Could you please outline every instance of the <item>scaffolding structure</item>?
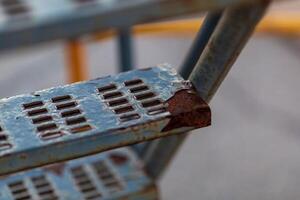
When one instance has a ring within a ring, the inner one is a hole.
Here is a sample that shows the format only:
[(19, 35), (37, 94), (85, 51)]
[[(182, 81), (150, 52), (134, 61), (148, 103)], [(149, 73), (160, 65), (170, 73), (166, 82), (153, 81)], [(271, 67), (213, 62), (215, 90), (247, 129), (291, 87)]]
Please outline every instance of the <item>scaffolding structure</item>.
[[(210, 125), (211, 116), (208, 104), (217, 90), (268, 8), (270, 1), (262, 0), (189, 0), (83, 0), (0, 0), (0, 51), (12, 50), (58, 39), (68, 40), (68, 54), (73, 75), (70, 82), (86, 79), (86, 74), (81, 70), (82, 60), (79, 56), (83, 51), (78, 39), (112, 28), (116, 30), (119, 42), (120, 74), (77, 83), (0, 100), (0, 173), (3, 177), (0, 182), (0, 198), (9, 200), (70, 199), (139, 199), (152, 200), (160, 198), (155, 183), (160, 177), (191, 130)], [(178, 74), (170, 65), (158, 65), (152, 68), (134, 70), (132, 39), (132, 26), (174, 17), (203, 12), (209, 11)]]

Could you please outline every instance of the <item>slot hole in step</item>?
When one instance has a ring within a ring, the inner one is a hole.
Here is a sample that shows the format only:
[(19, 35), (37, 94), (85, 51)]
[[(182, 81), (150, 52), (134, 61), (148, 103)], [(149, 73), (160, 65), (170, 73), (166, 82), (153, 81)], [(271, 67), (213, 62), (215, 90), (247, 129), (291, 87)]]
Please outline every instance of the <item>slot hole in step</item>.
[(134, 111), (134, 108), (133, 107), (129, 105), (130, 106), (127, 106), (119, 108), (114, 109), (114, 111), (116, 114), (120, 114), (129, 112)]
[(43, 114), (48, 113), (48, 110), (46, 108), (43, 108), (39, 109), (31, 110), (27, 112), (28, 116), (34, 116)]
[(123, 123), (124, 122), (135, 120), (140, 118), (141, 117), (137, 114), (132, 114), (128, 115), (124, 115), (120, 117), (120, 119)]
[(52, 130), (58, 128), (56, 124), (54, 123), (51, 123), (43, 125), (37, 127), (38, 132), (44, 132), (42, 131)]
[(17, 188), (24, 187), (24, 183), (21, 181), (15, 181), (17, 182), (10, 183), (8, 186), (12, 189)]
[(70, 130), (72, 134), (73, 133), (74, 134), (84, 132), (91, 130), (92, 130), (92, 127), (90, 125), (86, 124), (87, 125), (83, 125), (81, 126), (75, 127)]
[(40, 184), (43, 184), (47, 183), (47, 180), (45, 176), (44, 175), (33, 177), (31, 178), (35, 185), (36, 186)]
[(162, 102), (158, 99), (154, 99), (156, 100), (153, 100), (142, 102), (142, 106), (145, 108), (156, 106), (162, 104)]
[(68, 117), (75, 116), (81, 114), (81, 111), (79, 109), (75, 109), (73, 110), (69, 110), (61, 113), (61, 115), (63, 118)]
[(153, 92), (150, 92), (146, 93), (135, 95), (135, 98), (140, 101), (141, 100), (143, 100), (155, 97), (155, 94)]
[(0, 143), (2, 141), (6, 141), (8, 139), (7, 135), (1, 134), (0, 135)]
[(125, 98), (120, 99), (114, 100), (108, 102), (108, 105), (112, 107), (115, 106), (124, 105), (122, 104), (127, 104), (128, 102), (129, 101)]
[(52, 194), (54, 194), (54, 192), (52, 188), (51, 187), (50, 185), (48, 189), (44, 191), (40, 191), (38, 192), (40, 196), (44, 196)]
[(132, 93), (136, 93), (144, 91), (149, 90), (149, 87), (145, 85), (140, 86), (136, 87), (130, 89), (131, 94)]
[(82, 123), (87, 121), (85, 117), (76, 117), (78, 118), (67, 119), (66, 121), (67, 125), (72, 125)]
[(46, 122), (51, 121), (53, 120), (52, 116), (46, 115), (48, 116), (43, 116), (32, 119), (33, 124), (37, 124)]
[(45, 104), (41, 101), (34, 101), (36, 102), (27, 103), (23, 104), (23, 108), (25, 109), (29, 109), (43, 106)]
[(122, 93), (117, 91), (118, 92), (113, 92), (105, 94), (103, 96), (104, 99), (110, 99), (120, 97), (124, 95)]
[(56, 106), (57, 109), (60, 110), (71, 108), (78, 106), (76, 105), (78, 104), (74, 101), (72, 102), (70, 102), (57, 105)]
[(39, 191), (43, 191), (48, 190), (52, 188), (49, 182), (48, 181), (48, 180), (43, 181), (45, 182), (39, 182), (35, 184), (35, 186)]
[(46, 188), (49, 187), (49, 182), (48, 184), (45, 180), (44, 182), (41, 182), (35, 183), (35, 187), (38, 189), (42, 188)]
[(41, 133), (41, 138), (44, 140), (49, 140), (53, 139), (58, 138), (64, 135), (65, 134), (61, 131), (49, 131), (51, 132), (46, 132), (42, 134)]
[(119, 180), (113, 179), (112, 181), (105, 184), (107, 187), (112, 188), (117, 188), (121, 190), (122, 188), (119, 182), (117, 181)]
[(100, 93), (108, 92), (109, 91), (116, 90), (117, 88), (117, 86), (113, 84), (105, 86), (102, 87), (99, 87), (98, 90)]
[(125, 86), (128, 86), (126, 87), (131, 86), (138, 85), (143, 83), (144, 82), (140, 79), (134, 79), (136, 80), (132, 80), (124, 82)]
[(69, 95), (62, 95), (64, 96), (59, 96), (52, 98), (52, 102), (55, 103), (66, 101), (70, 100), (73, 98)]
[(156, 108), (148, 110), (147, 114), (148, 113), (150, 115), (156, 115), (167, 112), (167, 109), (164, 107), (158, 107), (160, 108)]
[(81, 190), (83, 193), (87, 193), (93, 191), (97, 190), (96, 189), (95, 187), (91, 182), (91, 185), (86, 186), (86, 187), (81, 189)]

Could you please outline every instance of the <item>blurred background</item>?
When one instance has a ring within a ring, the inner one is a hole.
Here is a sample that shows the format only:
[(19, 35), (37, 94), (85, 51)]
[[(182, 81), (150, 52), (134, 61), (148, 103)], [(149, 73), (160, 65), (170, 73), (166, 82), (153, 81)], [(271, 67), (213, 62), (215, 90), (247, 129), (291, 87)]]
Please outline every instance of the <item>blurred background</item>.
[[(213, 123), (211, 127), (197, 131), (189, 136), (166, 172), (160, 182), (162, 199), (169, 200), (197, 199), (214, 200), (251, 200), (255, 199), (272, 200), (297, 200), (300, 196), (300, 134), (300, 94), (298, 90), (300, 83), (300, 1), (292, 1), (288, 3), (278, 3), (272, 7), (239, 58), (211, 103), (213, 114)], [(29, 92), (55, 86), (61, 85), (73, 80), (69, 72), (71, 68), (68, 54), (71, 48), (64, 41), (58, 41), (54, 43), (45, 44), (12, 52), (7, 52), (0, 55), (0, 96), (5, 97)], [(142, 34), (143, 27), (138, 27), (135, 31), (134, 43), (135, 65), (141, 67), (147, 67), (162, 63), (170, 63), (175, 67), (180, 66), (186, 54), (201, 23), (200, 17), (190, 18), (186, 21), (178, 21), (167, 22), (161, 26), (153, 25), (152, 30)], [(88, 79), (117, 73), (118, 60), (117, 53), (117, 42), (114, 37), (110, 37), (112, 33), (108, 32), (99, 35), (93, 39), (82, 40), (81, 50), (85, 55), (82, 79)], [(179, 28), (172, 23), (186, 24), (184, 30)]]

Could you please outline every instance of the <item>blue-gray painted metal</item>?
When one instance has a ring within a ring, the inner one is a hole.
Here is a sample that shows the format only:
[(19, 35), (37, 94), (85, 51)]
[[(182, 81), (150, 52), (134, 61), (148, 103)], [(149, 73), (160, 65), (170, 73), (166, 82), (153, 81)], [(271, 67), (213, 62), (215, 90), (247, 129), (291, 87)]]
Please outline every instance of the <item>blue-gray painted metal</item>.
[[(130, 27), (127, 27), (119, 29), (117, 38), (118, 40), (118, 48), (119, 68), (119, 72), (124, 72), (132, 70), (135, 68), (134, 64), (135, 62), (133, 37), (132, 35), (132, 31)], [(139, 143), (141, 144), (132, 145), (133, 150), (134, 150), (139, 156), (145, 147), (146, 143)]]
[(131, 30), (128, 26), (127, 28), (121, 28), (118, 32), (118, 40), (119, 56), (118, 54), (119, 60), (119, 64), (120, 72), (130, 71), (130, 70), (134, 69), (134, 55), (133, 40)]
[[(184, 61), (180, 68), (179, 74), (185, 79), (187, 79), (194, 68), (197, 62), (214, 30), (222, 14), (220, 10), (219, 12), (208, 13), (205, 18), (204, 22), (199, 31)], [(175, 136), (171, 138), (160, 139), (160, 141), (149, 142), (140, 144), (138, 144), (137, 152), (140, 156), (145, 158), (145, 154), (151, 152), (155, 150), (157, 145), (161, 142), (168, 147), (168, 143), (175, 144), (179, 143), (174, 141), (178, 141), (183, 140), (186, 135), (181, 135), (179, 136)], [(166, 156), (171, 154), (175, 155), (174, 147), (164, 149), (162, 152)]]
[(197, 90), (200, 96), (208, 102), (209, 102), (217, 90), (229, 71), (252, 34), (258, 22), (262, 19), (269, 4), (269, 0), (256, 5), (240, 7), (235, 7), (226, 10), (209, 43), (205, 49), (191, 75), (189, 78), (193, 83)]
[(179, 74), (185, 79), (189, 79), (188, 78), (194, 68), (210, 38), (213, 32), (221, 17), (222, 13), (221, 11), (217, 11), (219, 12), (208, 13), (194, 41), (186, 57), (181, 66)]
[(49, 166), (15, 174), (7, 177), (2, 177), (0, 181), (0, 199), (5, 200), (44, 200), (48, 199), (55, 200), (94, 200), (98, 199), (109, 200), (125, 199), (132, 200), (154, 200), (158, 199), (155, 185), (146, 175), (143, 171), (140, 161), (130, 149), (122, 148), (98, 155), (83, 158)]
[(118, 0), (22, 0), (14, 0), (14, 1), (0, 0), (0, 50), (9, 49), (51, 40), (63, 38), (73, 38), (85, 34), (109, 28), (116, 28), (129, 27), (135, 24), (143, 23), (160, 19), (189, 13), (193, 13), (210, 9), (215, 9), (222, 8), (229, 5), (235, 5), (243, 3), (253, 3), (261, 0), (188, 0)]
[[(161, 66), (140, 70), (131, 71), (114, 76), (110, 76), (89, 81), (77, 83), (4, 99), (0, 100), (0, 125), (3, 132), (0, 135), (0, 174), (6, 174), (25, 169), (96, 153), (115, 148), (164, 136), (175, 134), (194, 129), (192, 126), (182, 127), (177, 127), (171, 130), (163, 130), (173, 117), (166, 108), (169, 104), (164, 102), (174, 96), (176, 92), (185, 89), (191, 89), (191, 85), (178, 75), (175, 70), (168, 65)], [(180, 110), (183, 113), (193, 111)]]
[[(248, 6), (236, 7), (229, 8), (225, 10), (216, 28), (198, 62), (189, 78), (199, 93), (202, 98), (209, 102), (217, 90), (219, 86), (224, 79), (254, 30), (255, 27), (263, 16), (268, 6), (268, 1), (260, 4)], [(186, 135), (177, 135), (155, 141), (149, 146), (143, 156), (143, 160), (145, 161), (147, 171), (152, 178), (159, 178), (168, 165), (169, 163), (184, 140)]]

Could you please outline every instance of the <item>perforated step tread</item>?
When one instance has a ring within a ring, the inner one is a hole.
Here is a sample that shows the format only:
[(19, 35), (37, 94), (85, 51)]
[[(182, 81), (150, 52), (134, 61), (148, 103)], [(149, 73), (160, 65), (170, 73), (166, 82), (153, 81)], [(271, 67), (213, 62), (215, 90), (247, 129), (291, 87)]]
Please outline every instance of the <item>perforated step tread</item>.
[(11, 200), (108, 200), (125, 199), (123, 198), (153, 200), (157, 199), (157, 194), (154, 183), (150, 180), (142, 170), (140, 161), (130, 149), (122, 148), (123, 149), (114, 150), (97, 155), (74, 160), (64, 163), (57, 164), (35, 169), (25, 172), (18, 173), (10, 176), (4, 177), (0, 180), (0, 199)]
[(84, 82), (54, 88), (0, 100), (0, 174), (6, 174), (43, 165), (71, 159), (83, 156), (160, 137), (179, 133), (201, 127), (208, 126), (210, 122), (210, 111), (208, 105), (197, 96), (190, 83), (185, 81), (171, 68), (167, 66), (162, 66), (141, 70), (137, 70)]

